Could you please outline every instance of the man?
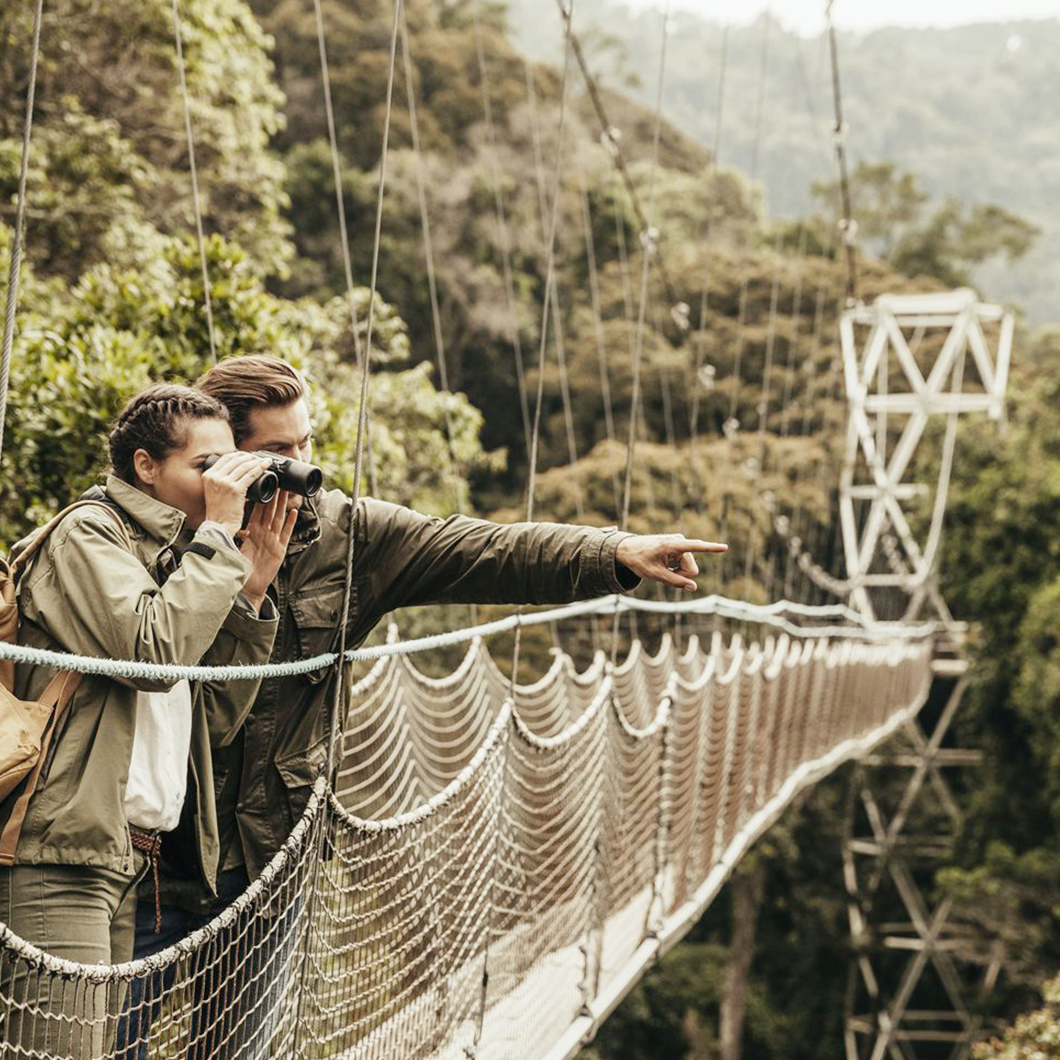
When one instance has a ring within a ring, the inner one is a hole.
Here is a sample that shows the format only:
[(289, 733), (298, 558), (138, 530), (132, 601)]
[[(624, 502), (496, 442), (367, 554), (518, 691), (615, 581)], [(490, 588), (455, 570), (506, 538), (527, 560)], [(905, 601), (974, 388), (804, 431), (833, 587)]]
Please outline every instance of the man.
[[(343, 492), (330, 489), (309, 500), (291, 495), (287, 505), (300, 511), (286, 559), (269, 593), (280, 616), (272, 662), (290, 661), (336, 650), (343, 595), (348, 535), (352, 518), (354, 538), (354, 571), (347, 646), (357, 646), (389, 611), (411, 605), (440, 602), (535, 604), (564, 602), (631, 590), (645, 577), (694, 592), (695, 552), (723, 552), (726, 547), (673, 534), (640, 536), (602, 529), (547, 523), (501, 525), (462, 516), (434, 518), (373, 498), (361, 498), (355, 511)], [(217, 900), (211, 902), (198, 880), (180, 880), (179, 867), (170, 865), (163, 889), (165, 931), (160, 937), (138, 930), (138, 957), (159, 950), (219, 912), (255, 878), (279, 849), (307, 804), (313, 782), (326, 765), (329, 714), (337, 671), (331, 667), (312, 674), (265, 680), (242, 730), (229, 746), (215, 750), (214, 768), (222, 857)], [(250, 451), (266, 451), (308, 462), (313, 458), (313, 436), (304, 377), (288, 363), (274, 357), (246, 356), (227, 359), (208, 371), (196, 385), (227, 407), (237, 447)]]
[[(389, 610), (432, 602), (557, 603), (632, 590), (644, 576), (694, 592), (695, 552), (724, 552), (724, 546), (673, 535), (631, 535), (619, 531), (544, 523), (501, 525), (467, 517), (433, 518), (372, 498), (363, 498), (354, 517), (355, 554), (348, 646), (358, 645)], [(265, 681), (241, 735), (215, 759), (222, 841), (223, 868), (254, 878), (281, 845), (305, 807), (313, 781), (325, 765), (334, 667), (320, 673)], [(302, 510), (286, 559), (272, 588), (281, 617), (272, 662), (289, 661), (336, 649), (351, 508), (348, 496), (332, 489), (309, 501), (293, 495), (287, 503)], [(238, 448), (271, 452), (308, 462), (312, 460), (313, 436), (304, 378), (291, 366), (275, 357), (245, 356), (225, 360), (204, 374), (197, 385), (228, 408)]]

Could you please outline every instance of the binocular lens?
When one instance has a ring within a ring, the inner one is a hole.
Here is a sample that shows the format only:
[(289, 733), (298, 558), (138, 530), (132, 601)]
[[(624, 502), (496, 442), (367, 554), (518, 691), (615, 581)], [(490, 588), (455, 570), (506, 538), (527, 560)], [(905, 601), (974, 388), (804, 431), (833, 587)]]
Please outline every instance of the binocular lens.
[(322, 487), (322, 472), (320, 468), (308, 463), (266, 452), (256, 454), (269, 458), (272, 463), (272, 469), (278, 477), (279, 488), (307, 497), (313, 497)]
[[(247, 490), (246, 499), (248, 503), (268, 503), (274, 498), (280, 487), (280, 480), (276, 471), (272, 468), (267, 468)], [(208, 470), (214, 466), (219, 459), (219, 455), (211, 455), (203, 462), (203, 471)]]
[(268, 503), (274, 498), (279, 488), (279, 479), (274, 471), (267, 469), (262, 474), (248, 489), (246, 497), (248, 502), (259, 503)]

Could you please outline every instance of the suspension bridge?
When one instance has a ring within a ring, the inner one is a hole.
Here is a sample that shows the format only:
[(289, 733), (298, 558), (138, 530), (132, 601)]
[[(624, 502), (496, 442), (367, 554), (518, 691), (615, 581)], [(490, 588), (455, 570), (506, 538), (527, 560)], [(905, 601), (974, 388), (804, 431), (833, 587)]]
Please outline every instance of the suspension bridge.
[[(739, 355), (725, 435), (760, 449), (744, 468), (770, 529), (746, 549), (745, 586), (756, 577), (780, 598), (766, 605), (715, 594), (696, 600), (609, 597), (545, 611), (525, 611), (433, 636), (349, 649), (343, 632), (335, 652), (253, 670), (255, 676), (339, 670), (337, 709), (326, 763), (304, 815), (263, 873), (214, 921), (155, 957), (113, 967), (75, 965), (41, 951), (0, 924), (0, 1037), (10, 1057), (86, 1058), (113, 1055), (131, 1022), (144, 1030), (128, 1056), (565, 1060), (576, 1055), (643, 973), (696, 923), (744, 855), (806, 789), (851, 760), (870, 762), (896, 733), (913, 741), (918, 773), (897, 816), (880, 824), (874, 849), (851, 842), (845, 863), (855, 941), (866, 930), (858, 897), (863, 885), (854, 855), (889, 851), (925, 781), (939, 786), (940, 745), (964, 685), (959, 632), (937, 587), (938, 556), (959, 423), (969, 413), (1002, 418), (1013, 331), (1011, 317), (967, 290), (858, 300), (852, 225), (845, 224), (848, 305), (836, 322), (843, 346), (833, 385), (844, 384), (848, 412), (846, 453), (838, 485), (840, 545), (823, 565), (797, 533), (800, 520), (763, 482), (775, 332), (776, 288), (757, 435), (738, 423)], [(628, 523), (636, 458), (644, 333), (652, 276), (672, 288), (656, 230), (654, 174), (642, 204), (572, 26), (573, 9), (562, 5), (565, 45), (558, 142), (562, 141), (568, 75), (576, 63), (591, 94), (606, 144), (642, 223), (640, 291), (627, 319), (633, 390), (624, 476), (614, 484), (619, 523)], [(412, 139), (420, 152), (404, 3), (394, 10), (368, 311), (352, 503), (370, 472), (370, 361), (393, 86), (402, 58)], [(864, 954), (858, 967), (875, 1012), (846, 1014), (848, 1056), (904, 1057), (917, 970), (886, 997)], [(578, 457), (565, 364), (555, 256), (562, 151), (551, 182), (539, 171), (546, 279), (541, 305), (538, 366), (555, 348), (570, 459)], [(246, 668), (153, 667), (133, 660), (88, 659), (0, 644), (0, 656), (111, 675), (228, 679), (253, 676)], [(526, 518), (533, 519), (545, 372), (530, 395), (516, 325), (511, 326), (530, 469)], [(16, 330), (26, 163), (32, 143), (33, 82), (31, 77), (3, 348), (3, 381), (7, 378)], [(316, 3), (324, 105), (335, 168), (337, 220), (348, 290), (353, 290), (323, 13)], [(520, 636), (534, 625), (551, 628), (557, 640), (550, 669), (531, 684), (517, 681)], [(441, 384), (447, 386), (426, 184), (420, 171), (417, 186)], [(420, 654), (463, 645), (463, 659), (447, 677), (430, 676), (416, 664)], [(911, 895), (924, 969), (943, 923)], [(927, 740), (916, 718), (941, 681), (950, 695), (939, 729)], [(976, 1028), (953, 985), (957, 1029), (942, 1032), (960, 1057)], [(496, 170), (494, 204), (511, 296), (508, 225)], [(837, 75), (836, 128), (846, 220), (850, 217)], [(514, 633), (515, 657), (505, 666), (487, 646), (500, 633)], [(478, 49), (488, 143), (493, 141), (486, 56)], [(569, 635), (594, 644), (587, 667), (564, 647)], [(937, 428), (943, 437), (938, 462), (915, 460)], [(185, 84), (187, 147), (195, 184), (193, 123)], [(205, 316), (213, 346), (215, 329), (204, 253)], [(669, 298), (674, 323), (688, 329), (689, 306)], [(173, 0), (174, 41), (182, 66), (180, 9)], [(697, 356), (691, 378), (712, 381), (711, 366)], [(785, 406), (780, 435), (797, 428), (798, 412)], [(578, 202), (590, 246), (589, 201), (582, 186)], [(692, 398), (690, 446), (698, 442), (697, 398)], [(652, 651), (637, 633), (664, 629)], [(601, 315), (590, 250), (590, 297)], [(607, 392), (608, 358), (601, 344), (601, 384)], [(816, 299), (815, 326), (823, 329), (823, 293)], [(616, 438), (613, 410), (607, 410), (607, 435)], [(928, 519), (909, 513), (928, 499)], [(351, 295), (352, 332), (361, 330)]]

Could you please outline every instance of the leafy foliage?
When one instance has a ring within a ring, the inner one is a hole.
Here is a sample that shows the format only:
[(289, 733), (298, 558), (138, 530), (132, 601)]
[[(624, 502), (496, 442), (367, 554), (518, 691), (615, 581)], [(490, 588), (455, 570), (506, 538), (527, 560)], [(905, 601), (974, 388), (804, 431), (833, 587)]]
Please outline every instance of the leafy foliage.
[(1060, 805), (1055, 766), (1060, 759), (1060, 733), (1055, 722), (1060, 701), (1055, 630), (1056, 605), (1060, 591), (1060, 549), (1051, 528), (1060, 514), (1060, 389), (1051, 366), (1060, 352), (1060, 335), (1047, 330), (1032, 343), (1017, 364), (1012, 384), (1011, 420), (1001, 443), (987, 428), (969, 434), (951, 491), (943, 565), (943, 588), (957, 615), (977, 620), (975, 681), (961, 716), (962, 740), (987, 752), (974, 788), (966, 794), (968, 807), (959, 865), (945, 872), (940, 880), (958, 900), (958, 914), (975, 927), (984, 946), (996, 940), (1004, 945), (1009, 976), (1033, 986), (1060, 962), (1057, 940), (1060, 921), (1056, 882), (1060, 869), (1054, 843)]
[(1054, 978), (1045, 984), (1043, 990), (1045, 1006), (1018, 1017), (1013, 1025), (1005, 1030), (1003, 1036), (978, 1045), (973, 1050), (974, 1060), (1054, 1060), (1060, 1056), (1060, 979)]
[[(162, 253), (159, 234), (179, 235), (193, 228), (192, 188), (171, 4), (166, 0), (118, 0), (101, 5), (90, 0), (59, 0), (45, 5), (28, 192), (28, 254), (41, 271), (73, 279), (100, 261), (130, 269)], [(269, 140), (282, 126), (282, 95), (272, 82), (268, 40), (243, 0), (186, 0), (180, 5), (189, 101), (205, 228), (239, 244), (259, 274), (284, 274), (291, 250), (286, 223), (281, 219), (283, 168), (269, 150)], [(16, 190), (28, 74), (33, 2), (14, 0), (0, 8), (0, 96), (10, 103), (0, 114), (0, 209), (10, 214)]]
[[(929, 200), (914, 173), (900, 172), (893, 162), (871, 163), (861, 160), (850, 178), (857, 189), (854, 212), (860, 238), (876, 250), (897, 270), (911, 277), (928, 276), (952, 287), (971, 284), (974, 267), (994, 258), (1002, 258), (1010, 264), (1026, 255), (1041, 229), (997, 204), (965, 204), (951, 195), (925, 217), (925, 207)], [(838, 189), (835, 182), (814, 184), (814, 192), (826, 205), (834, 201)]]
[[(0, 539), (9, 544), (95, 482), (106, 457), (106, 434), (126, 399), (148, 383), (164, 379), (194, 380), (210, 363), (198, 251), (190, 242), (160, 236), (162, 256), (136, 271), (101, 264), (86, 272), (72, 289), (57, 280), (42, 282), (28, 271), (23, 284), (22, 323), (12, 363), (11, 395), (4, 435), (5, 464), (0, 486)], [(317, 456), (332, 484), (348, 489), (352, 480), (352, 447), (359, 407), (359, 384), (347, 299), (290, 302), (269, 294), (242, 252), (215, 236), (207, 248), (219, 356), (263, 352), (278, 354), (305, 369), (313, 385), (318, 444)], [(502, 453), (487, 462), (477, 438), (483, 417), (462, 396), (437, 392), (426, 366), (381, 373), (372, 391), (372, 455), (378, 488), (387, 496), (429, 511), (447, 513), (467, 505), (466, 482), (470, 468), (495, 465)], [(408, 356), (404, 323), (388, 305), (376, 299), (374, 339), (380, 359), (398, 367)], [(363, 344), (369, 293), (360, 288), (353, 293)], [(0, 248), (0, 265), (6, 270), (6, 240)]]

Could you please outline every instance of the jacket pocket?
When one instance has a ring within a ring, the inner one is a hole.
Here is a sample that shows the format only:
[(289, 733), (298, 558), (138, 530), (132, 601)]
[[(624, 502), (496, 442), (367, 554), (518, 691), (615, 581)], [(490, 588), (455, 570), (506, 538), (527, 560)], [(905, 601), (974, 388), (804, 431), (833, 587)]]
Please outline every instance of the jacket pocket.
[(323, 736), (306, 749), (288, 753), (276, 760), (276, 768), (288, 788), (311, 787), (326, 766), (328, 736)]
[[(299, 657), (304, 659), (334, 651), (338, 645), (342, 600), (342, 588), (327, 590), (314, 595), (296, 597), (290, 601), (290, 607), (297, 630)], [(331, 667), (327, 666), (304, 675), (309, 682), (316, 684), (325, 679)]]
[(312, 785), (326, 767), (328, 737), (324, 736), (308, 748), (286, 754), (275, 761), (276, 768), (285, 785), (291, 818), (287, 827), (292, 828), (303, 812), (309, 800)]

